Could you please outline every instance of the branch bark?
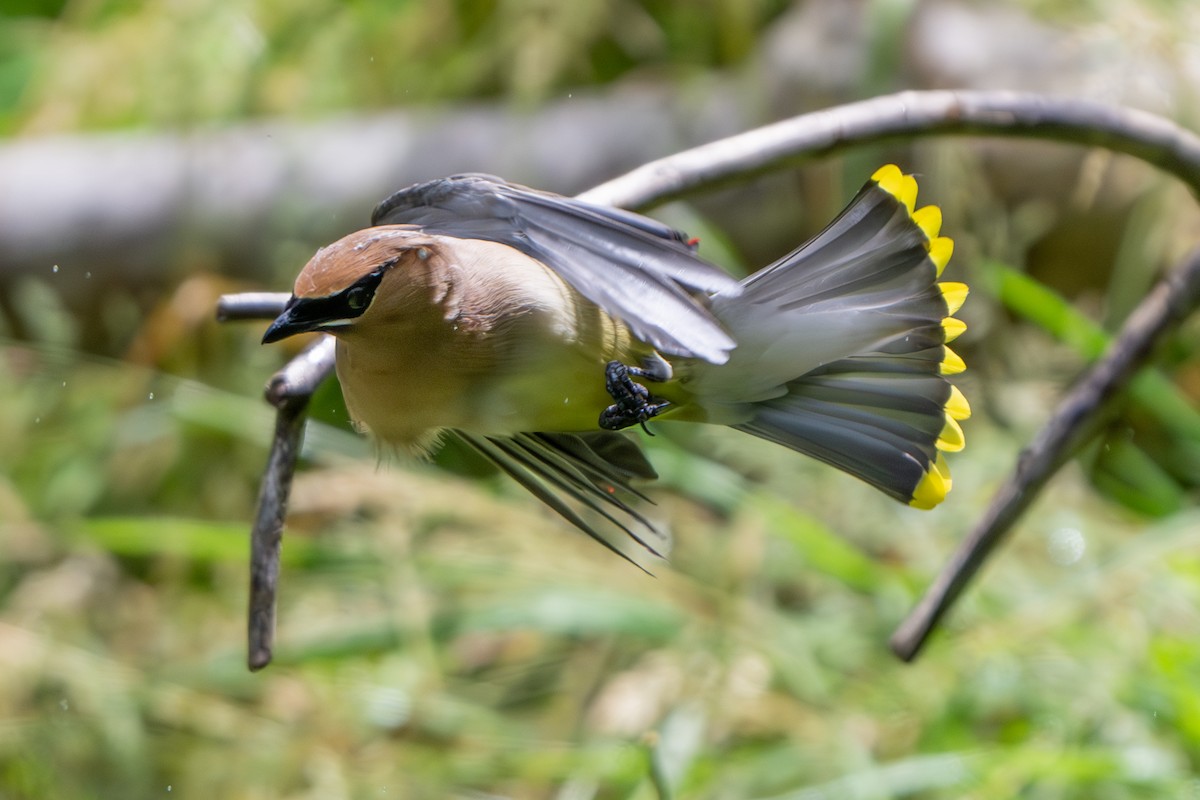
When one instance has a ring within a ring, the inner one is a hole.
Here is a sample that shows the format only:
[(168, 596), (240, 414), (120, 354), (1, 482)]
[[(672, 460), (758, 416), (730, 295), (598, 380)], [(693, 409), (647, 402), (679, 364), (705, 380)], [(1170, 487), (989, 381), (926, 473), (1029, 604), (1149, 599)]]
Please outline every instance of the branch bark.
[(269, 665), (273, 655), (282, 535), (291, 487), (302, 445), (309, 395), (291, 398), (279, 405), (273, 442), (261, 484), (256, 517), (251, 537), (250, 582), (248, 610), (248, 666), (252, 672)]
[(1200, 137), (1158, 115), (1089, 101), (1017, 92), (969, 91), (908, 91), (806, 114), (691, 149), (646, 164), (579, 195), (590, 202), (633, 208), (643, 208), (723, 183), (752, 176), (856, 146), (921, 135), (985, 135), (1055, 141), (1108, 149), (1141, 159), (1180, 179), (1200, 196)]

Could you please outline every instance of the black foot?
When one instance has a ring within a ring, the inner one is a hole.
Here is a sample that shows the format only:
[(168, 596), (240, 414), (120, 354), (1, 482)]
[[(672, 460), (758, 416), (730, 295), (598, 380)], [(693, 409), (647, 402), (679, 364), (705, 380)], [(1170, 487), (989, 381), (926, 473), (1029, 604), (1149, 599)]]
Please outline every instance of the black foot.
[(644, 377), (655, 380), (657, 374), (637, 367), (631, 367), (614, 360), (605, 365), (606, 389), (615, 402), (609, 406), (599, 416), (599, 426), (608, 430), (620, 430), (639, 423), (649, 435), (645, 422), (661, 413), (670, 405), (668, 401), (652, 396), (646, 387), (633, 381), (631, 377)]

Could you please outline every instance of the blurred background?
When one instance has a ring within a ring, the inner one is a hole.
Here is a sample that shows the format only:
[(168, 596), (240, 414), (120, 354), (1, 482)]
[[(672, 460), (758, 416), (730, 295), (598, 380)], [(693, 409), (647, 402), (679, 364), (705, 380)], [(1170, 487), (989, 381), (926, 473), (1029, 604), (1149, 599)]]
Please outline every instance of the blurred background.
[(609, 556), (519, 490), (451, 452), (434, 464), (391, 463), (350, 431), (334, 384), (317, 396), (285, 540), (277, 663), (255, 675), (243, 666), (249, 523), (273, 421), (260, 390), (294, 349), (258, 346), (262, 325), (214, 323), (215, 298), (236, 290), (285, 291), (315, 248), (365, 224), (373, 205), (397, 187), (475, 169), (568, 194), (654, 158), (791, 115), (902, 89), (963, 87), (1035, 90), (1147, 108), (1195, 129), (1200, 113), (1200, 19), (1191, 0), (456, 0), (445, 2), (6, 0), (0, 8), (0, 798), (755, 798), (1143, 798), (1200, 796), (1200, 517), (1193, 506), (1200, 477), (1200, 332), (1191, 324), (1135, 386), (1121, 419), (1050, 485), (918, 663), (897, 664), (885, 643), (1057, 401), (1156, 278), (1200, 240), (1196, 202), (1180, 186), (1139, 162), (1076, 146), (938, 138), (849, 151), (654, 211), (703, 239), (702, 253), (739, 273), (765, 264), (822, 227), (880, 163), (895, 161), (921, 177), (922, 201), (940, 204), (957, 250), (946, 277), (973, 285), (958, 346), (971, 369), (957, 381), (975, 408), (949, 500), (934, 512), (914, 512), (819, 464), (729, 431), (662, 426), (646, 443), (661, 474), (649, 513), (675, 540), (669, 563), (643, 558), (653, 577)]

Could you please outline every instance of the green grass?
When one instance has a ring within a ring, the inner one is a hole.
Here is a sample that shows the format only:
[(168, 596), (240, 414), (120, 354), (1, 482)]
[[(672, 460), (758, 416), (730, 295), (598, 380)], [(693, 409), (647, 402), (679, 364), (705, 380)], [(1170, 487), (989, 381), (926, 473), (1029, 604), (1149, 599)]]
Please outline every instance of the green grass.
[[(671, 564), (648, 562), (653, 578), (608, 555), (510, 486), (458, 477), (424, 466), (348, 459), (338, 432), (313, 437), (285, 542), (277, 664), (256, 675), (243, 668), (246, 528), (264, 450), (259, 399), (209, 391), (139, 368), (9, 343), (3, 347), (4, 417), (14, 429), (17, 459), (0, 484), (0, 666), (0, 788), (5, 796), (255, 797), (306, 796), (694, 798), (1174, 796), (1188, 788), (1200, 737), (1200, 708), (1191, 689), (1200, 674), (1200, 650), (1192, 642), (1200, 613), (1200, 519), (1186, 512), (1152, 524), (1123, 515), (1091, 494), (1072, 469), (1059, 478), (920, 662), (901, 666), (886, 653), (886, 637), (986, 499), (990, 485), (1015, 455), (1020, 439), (974, 419), (968, 450), (952, 459), (958, 483), (946, 506), (931, 514), (903, 509), (847, 478), (777, 448), (726, 432), (671, 429), (650, 444), (663, 478), (652, 513), (676, 538)], [(1087, 546), (1078, 562), (1058, 563), (1050, 541), (1063, 527), (1080, 531)], [(224, 412), (201, 414), (197, 397)]]

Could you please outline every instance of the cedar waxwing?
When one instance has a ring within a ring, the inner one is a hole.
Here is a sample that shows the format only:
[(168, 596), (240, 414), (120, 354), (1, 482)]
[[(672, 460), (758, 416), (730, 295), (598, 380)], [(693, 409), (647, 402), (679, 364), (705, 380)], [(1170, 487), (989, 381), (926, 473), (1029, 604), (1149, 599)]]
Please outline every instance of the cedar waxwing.
[(963, 370), (963, 362), (946, 345), (966, 328), (953, 316), (967, 296), (965, 284), (937, 282), (952, 252), (952, 241), (939, 235), (941, 212), (931, 205), (915, 211), (916, 181), (890, 164), (878, 170), (843, 212), (813, 240), (740, 282), (698, 257), (686, 236), (644, 216), (529, 189), (483, 175), (462, 175), (402, 189), (375, 208), (371, 226), (321, 249), (298, 275), (290, 302), (264, 335), (264, 344), (306, 331), (325, 331), (337, 337), (336, 369), (349, 412), (358, 426), (389, 445), (424, 454), (443, 436), (457, 436), (585, 532), (616, 550), (567, 500), (586, 506), (645, 545), (628, 521), (646, 522), (621, 496), (638, 496), (630, 481), (657, 477), (635, 440), (617, 430), (653, 419), (721, 423), (830, 463), (917, 508), (931, 508), (944, 498), (952, 483), (940, 451), (957, 451), (965, 444), (958, 421), (970, 416), (966, 399), (943, 377)]

